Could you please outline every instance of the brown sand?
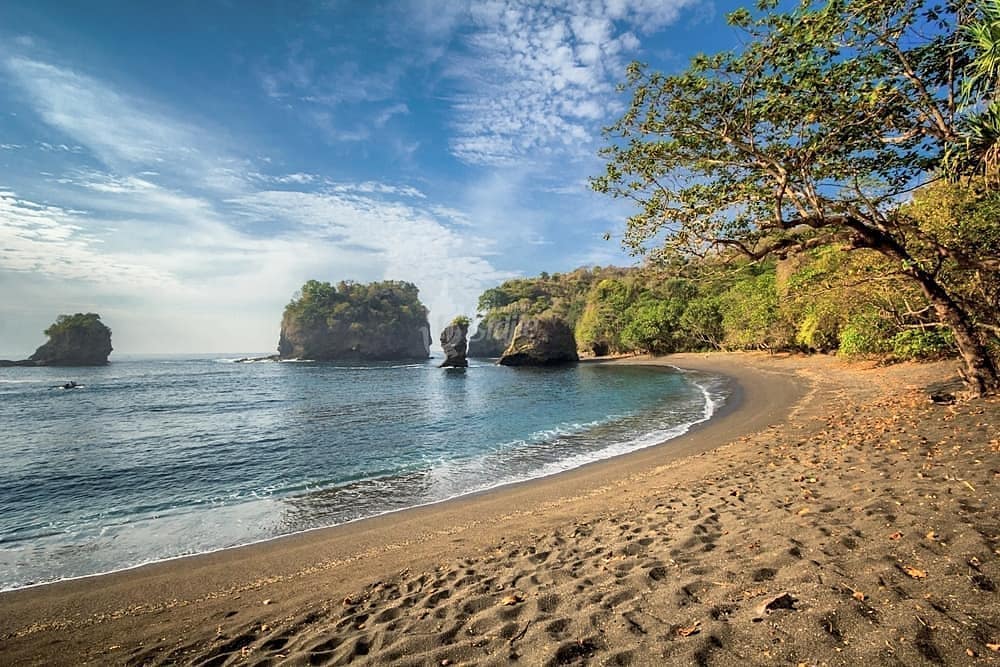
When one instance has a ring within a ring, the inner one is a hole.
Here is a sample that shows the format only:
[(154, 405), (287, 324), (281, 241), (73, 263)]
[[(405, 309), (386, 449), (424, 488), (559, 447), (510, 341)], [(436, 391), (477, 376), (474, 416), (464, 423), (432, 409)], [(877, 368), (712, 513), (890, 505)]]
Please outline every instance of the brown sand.
[(671, 443), (540, 481), (254, 546), (0, 595), (0, 664), (342, 664), (353, 660), (361, 664), (840, 665), (1000, 664), (1000, 440), (1000, 399), (943, 407), (927, 401), (928, 390), (953, 376), (954, 364), (904, 365), (881, 369), (847, 365), (831, 358), (781, 358), (758, 355), (675, 355), (667, 363), (722, 372), (737, 380), (743, 393), (738, 407)]

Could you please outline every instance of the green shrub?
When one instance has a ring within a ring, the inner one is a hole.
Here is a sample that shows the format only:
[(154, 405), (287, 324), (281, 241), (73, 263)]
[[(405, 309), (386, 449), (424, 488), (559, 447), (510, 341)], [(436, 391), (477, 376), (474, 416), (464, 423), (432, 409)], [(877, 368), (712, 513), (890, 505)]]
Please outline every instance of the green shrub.
[(909, 360), (938, 358), (950, 355), (955, 349), (954, 338), (950, 329), (938, 328), (934, 329), (910, 329), (899, 332), (891, 340), (893, 354), (900, 359)]
[(840, 321), (837, 313), (830, 307), (816, 307), (810, 308), (798, 325), (795, 335), (795, 344), (810, 350), (825, 352), (838, 349), (840, 343), (839, 338)]

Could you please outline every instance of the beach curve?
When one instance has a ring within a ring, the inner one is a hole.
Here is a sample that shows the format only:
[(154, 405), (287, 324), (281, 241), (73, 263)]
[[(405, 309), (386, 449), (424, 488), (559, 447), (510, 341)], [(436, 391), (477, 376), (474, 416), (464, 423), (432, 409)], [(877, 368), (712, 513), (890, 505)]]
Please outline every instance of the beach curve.
[[(663, 360), (629, 359), (613, 363), (660, 363), (725, 375), (739, 386), (732, 399), (712, 420), (667, 443), (549, 477), (434, 505), (249, 546), (157, 564), (108, 575), (0, 594), (0, 656), (14, 663), (180, 663), (242, 664), (287, 659), (291, 664), (353, 661), (410, 664), (506, 664), (515, 656), (530, 664), (596, 659), (624, 664), (662, 664), (663, 656), (679, 658), (705, 642), (674, 642), (692, 635), (729, 645), (706, 630), (713, 618), (684, 613), (656, 621), (660, 588), (690, 599), (684, 606), (671, 602), (658, 615), (699, 606), (705, 570), (732, 531), (720, 528), (720, 515), (745, 526), (767, 520), (740, 508), (741, 494), (719, 496), (726, 508), (708, 505), (700, 498), (725, 475), (753, 473), (744, 459), (757, 444), (794, 428), (796, 437), (820, 432), (818, 416), (838, 393), (869, 401), (877, 385), (829, 360), (776, 359), (761, 355), (678, 355)], [(771, 589), (779, 568), (759, 567), (748, 573), (760, 588)], [(660, 652), (657, 657), (634, 648), (637, 643)], [(733, 649), (715, 647), (720, 661)], [(707, 453), (725, 445), (725, 457)]]

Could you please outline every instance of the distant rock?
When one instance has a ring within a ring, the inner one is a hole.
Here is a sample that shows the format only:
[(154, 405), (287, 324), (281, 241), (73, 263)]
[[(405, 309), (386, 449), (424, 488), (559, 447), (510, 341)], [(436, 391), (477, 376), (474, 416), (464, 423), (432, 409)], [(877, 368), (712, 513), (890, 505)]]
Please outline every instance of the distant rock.
[(578, 361), (577, 347), (573, 332), (567, 323), (558, 318), (542, 316), (522, 319), (515, 328), (511, 342), (500, 358), (498, 364), (510, 366), (540, 366), (566, 363)]
[(468, 342), (468, 356), (472, 358), (495, 358), (500, 357), (512, 341), (515, 329), (519, 321), (519, 316), (515, 315), (508, 316), (488, 316), (478, 323), (477, 331)]
[(27, 367), (36, 366), (40, 365), (33, 361), (27, 360), (14, 361), (10, 360), (0, 360), (0, 367)]
[(298, 359), (322, 361), (341, 360), (402, 360), (425, 359), (429, 357), (430, 331), (426, 308), (418, 299), (419, 289), (412, 284), (398, 281), (386, 281), (367, 284), (340, 282), (336, 287), (329, 283), (309, 280), (285, 309), (282, 320), (278, 349), (280, 359)]
[(26, 360), (16, 361), (0, 360), (0, 367), (23, 366), (93, 366), (106, 365), (113, 349), (111, 343), (111, 330), (100, 321), (100, 315), (93, 313), (78, 313), (73, 315), (60, 315), (55, 323), (43, 332), (50, 338), (47, 342), (38, 348), (34, 354)]
[(466, 357), (467, 349), (467, 337), (470, 320), (465, 317), (458, 317), (440, 333), (440, 340), (445, 356), (445, 360), (439, 367), (468, 367), (468, 362)]
[(264, 355), (266, 356), (252, 357), (247, 357), (236, 359), (232, 363), (247, 363), (270, 362), (279, 361), (280, 359), (279, 355)]

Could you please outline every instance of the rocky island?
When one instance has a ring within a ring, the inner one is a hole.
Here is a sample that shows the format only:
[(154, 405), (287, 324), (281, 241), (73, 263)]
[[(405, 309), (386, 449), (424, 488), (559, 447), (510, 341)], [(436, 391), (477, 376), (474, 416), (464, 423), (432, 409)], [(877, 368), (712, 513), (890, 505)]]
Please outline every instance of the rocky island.
[(107, 364), (109, 356), (113, 349), (111, 342), (111, 330), (101, 320), (100, 315), (93, 313), (77, 313), (73, 315), (60, 315), (55, 322), (43, 332), (50, 339), (37, 349), (28, 359), (19, 361), (0, 360), (0, 366), (98, 366)]
[(440, 341), (446, 358), (439, 367), (447, 367), (464, 368), (468, 366), (467, 353), (467, 338), (470, 321), (469, 317), (458, 316), (441, 332)]
[(323, 361), (344, 360), (387, 361), (421, 359), (429, 359), (429, 332), (428, 311), (418, 298), (419, 289), (411, 283), (399, 281), (385, 281), (363, 284), (344, 280), (335, 286), (328, 282), (309, 280), (284, 310), (278, 347), (279, 358)]

